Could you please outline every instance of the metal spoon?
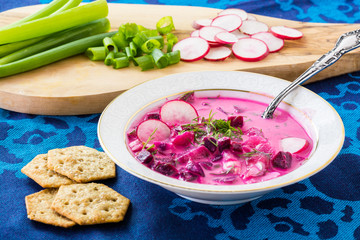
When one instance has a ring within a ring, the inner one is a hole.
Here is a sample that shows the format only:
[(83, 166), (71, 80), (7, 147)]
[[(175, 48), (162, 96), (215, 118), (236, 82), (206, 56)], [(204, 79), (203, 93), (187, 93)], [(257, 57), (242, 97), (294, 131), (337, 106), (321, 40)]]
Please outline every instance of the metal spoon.
[(360, 29), (348, 32), (341, 35), (337, 41), (334, 48), (330, 51), (322, 56), (310, 67), (293, 82), (290, 85), (280, 92), (278, 96), (271, 102), (262, 115), (262, 118), (272, 118), (275, 110), (283, 99), (294, 89), (299, 85), (303, 83), (318, 73), (331, 65), (337, 61), (341, 57), (346, 53), (359, 47), (360, 47)]

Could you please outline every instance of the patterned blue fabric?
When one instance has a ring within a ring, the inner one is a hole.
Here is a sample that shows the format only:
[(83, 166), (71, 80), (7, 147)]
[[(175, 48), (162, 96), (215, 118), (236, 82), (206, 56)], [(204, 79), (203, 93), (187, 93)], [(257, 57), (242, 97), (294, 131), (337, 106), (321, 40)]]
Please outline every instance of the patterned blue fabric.
[[(212, 206), (195, 203), (179, 197), (161, 188), (138, 179), (117, 167), (118, 175), (116, 179), (103, 182), (131, 199), (132, 203), (124, 221), (120, 223), (90, 226), (76, 226), (71, 229), (63, 229), (28, 220), (26, 216), (24, 196), (39, 191), (41, 187), (21, 173), (20, 169), (24, 166), (37, 154), (46, 152), (50, 149), (75, 145), (85, 145), (101, 150), (96, 133), (99, 114), (80, 116), (42, 116), (22, 114), (0, 109), (0, 239), (171, 239), (216, 239), (220, 240), (251, 239), (360, 239), (360, 173), (360, 72), (345, 75), (306, 85), (310, 89), (329, 101), (343, 119), (346, 130), (346, 138), (344, 146), (339, 155), (326, 169), (306, 180), (271, 193), (260, 199), (245, 204), (230, 206)], [(302, 21), (323, 22), (342, 22), (351, 23), (360, 22), (360, 1), (350, 0), (267, 0), (224, 0), (185, 0), (181, 1), (169, 0), (130, 0), (125, 3), (188, 5), (218, 8), (238, 7), (252, 13)], [(15, 0), (0, 0), (0, 11), (33, 4), (47, 3), (51, 0), (29, 0), (25, 1)], [(108, 1), (124, 3), (126, 1)]]

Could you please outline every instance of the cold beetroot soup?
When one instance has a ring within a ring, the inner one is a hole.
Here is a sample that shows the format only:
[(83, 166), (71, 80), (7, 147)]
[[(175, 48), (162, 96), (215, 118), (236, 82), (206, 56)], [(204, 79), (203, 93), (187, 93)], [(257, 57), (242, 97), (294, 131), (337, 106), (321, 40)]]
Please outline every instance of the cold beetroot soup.
[(211, 91), (197, 91), (185, 93), (174, 98), (155, 103), (146, 108), (133, 119), (129, 126), (127, 133), (127, 147), (137, 160), (151, 169), (164, 175), (184, 181), (203, 184), (224, 185), (251, 184), (268, 180), (287, 174), (302, 165), (312, 152), (314, 147), (314, 142), (305, 129), (288, 111), (278, 108), (275, 113), (273, 119), (264, 119), (260, 116), (268, 104), (247, 98), (233, 96), (222, 92), (215, 94)]

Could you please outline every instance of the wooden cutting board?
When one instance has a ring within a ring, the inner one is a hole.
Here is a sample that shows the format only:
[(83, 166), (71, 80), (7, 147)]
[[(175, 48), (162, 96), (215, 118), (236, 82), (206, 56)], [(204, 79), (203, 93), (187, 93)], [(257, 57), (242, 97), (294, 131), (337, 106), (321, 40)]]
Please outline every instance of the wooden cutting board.
[[(304, 71), (316, 60), (322, 55), (332, 49), (339, 36), (343, 33), (360, 28), (360, 24), (330, 24), (298, 22), (255, 15), (257, 19), (266, 23), (270, 26), (281, 25), (297, 28), (305, 34), (301, 40), (286, 41), (284, 48), (280, 52), (270, 54), (267, 58), (259, 62), (244, 62), (232, 57), (222, 62), (211, 62), (203, 60), (190, 63), (180, 63), (164, 69), (141, 72), (139, 68), (132, 66), (126, 69), (116, 70), (106, 66), (101, 62), (92, 62), (84, 56), (77, 56), (28, 72), (5, 78), (0, 79), (0, 107), (9, 110), (25, 113), (51, 115), (67, 115), (100, 113), (112, 99), (124, 91), (142, 82), (175, 73), (195, 71), (230, 70), (239, 70), (260, 73), (278, 77), (292, 81)], [(114, 31), (123, 23), (134, 22), (149, 28), (155, 28), (155, 24), (161, 17), (169, 15), (173, 17), (177, 36), (181, 39), (187, 37), (192, 30), (191, 23), (196, 19), (215, 17), (220, 10), (211, 8), (178, 6), (115, 4), (109, 3), (109, 18)], [(345, 55), (336, 63), (313, 78), (309, 82), (323, 79), (355, 71), (360, 70), (359, 51), (355, 50)], [(26, 16), (44, 6), (40, 5), (15, 9), (0, 13), (0, 26), (8, 24)]]

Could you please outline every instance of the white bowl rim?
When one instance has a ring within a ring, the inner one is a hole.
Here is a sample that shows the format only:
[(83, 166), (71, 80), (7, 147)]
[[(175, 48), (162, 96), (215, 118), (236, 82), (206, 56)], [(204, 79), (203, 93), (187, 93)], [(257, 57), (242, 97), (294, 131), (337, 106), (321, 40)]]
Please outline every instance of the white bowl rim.
[[(134, 94), (134, 96), (142, 90), (147, 89), (150, 85), (159, 87), (166, 82), (181, 79), (183, 82), (181, 86), (174, 86), (173, 92), (167, 92), (164, 94), (160, 90), (151, 100), (146, 95), (144, 99), (129, 99), (136, 100), (142, 107), (151, 102), (156, 101), (164, 97), (180, 93), (188, 90), (184, 85), (189, 86), (190, 82), (184, 83), (184, 79), (194, 77), (203, 84), (205, 80), (213, 79), (221, 77), (226, 79), (235, 77), (255, 80), (259, 83), (271, 85), (276, 83), (274, 89), (259, 87), (258, 84), (253, 84), (249, 88), (249, 81), (245, 82), (240, 90), (248, 91), (275, 97), (277, 93), (290, 83), (282, 79), (260, 74), (240, 71), (203, 71), (201, 72), (191, 72), (174, 74), (159, 78), (147, 81), (129, 89), (117, 97), (105, 108), (100, 117), (97, 130), (99, 141), (103, 149), (112, 160), (120, 167), (131, 174), (136, 176), (142, 179), (167, 188), (178, 189), (195, 192), (228, 193), (228, 194), (244, 192), (268, 191), (298, 182), (313, 175), (323, 169), (334, 160), (342, 148), (345, 137), (345, 130), (341, 118), (334, 108), (325, 100), (318, 95), (307, 89), (301, 86), (297, 88), (285, 99), (287, 103), (296, 106), (296, 102), (299, 98), (310, 97), (317, 100), (316, 104), (320, 104), (321, 108), (316, 110), (324, 111), (328, 114), (330, 113), (334, 123), (337, 127), (332, 135), (336, 134), (336, 138), (328, 139), (324, 139), (324, 127), (320, 126), (319, 135), (319, 144), (316, 151), (321, 150), (326, 156), (324, 157), (320, 154), (314, 154), (310, 159), (315, 157), (321, 159), (315, 162), (314, 167), (308, 164), (305, 173), (304, 171), (306, 164), (283, 176), (263, 182), (243, 185), (214, 185), (186, 182), (165, 176), (150, 169), (135, 159), (129, 152), (124, 144), (117, 146), (124, 152), (115, 151), (113, 147), (109, 147), (109, 132), (112, 134), (120, 133), (117, 131), (104, 131), (106, 119), (116, 118), (116, 113), (114, 116), (114, 107)], [(220, 89), (239, 90), (238, 88), (230, 88), (219, 83), (211, 85), (208, 81), (206, 89)], [(134, 108), (131, 113), (127, 113), (122, 117), (127, 120), (139, 110)], [(204, 89), (201, 85), (196, 89), (196, 84), (191, 88), (195, 90)], [(136, 164), (136, 169), (128, 166), (129, 162)], [(121, 129), (121, 134), (125, 140), (125, 129)], [(321, 144), (326, 140), (326, 147)], [(234, 87), (234, 83), (226, 83)]]

